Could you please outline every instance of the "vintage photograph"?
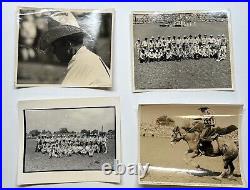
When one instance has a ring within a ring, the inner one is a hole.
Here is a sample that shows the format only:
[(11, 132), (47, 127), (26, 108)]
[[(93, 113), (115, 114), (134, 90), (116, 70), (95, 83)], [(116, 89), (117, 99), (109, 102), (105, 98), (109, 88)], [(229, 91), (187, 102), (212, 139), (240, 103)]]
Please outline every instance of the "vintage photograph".
[[(27, 175), (47, 173), (54, 173), (54, 177), (58, 173), (62, 174), (65, 172), (99, 172), (99, 175), (105, 175), (102, 170), (103, 164), (108, 163), (113, 166), (115, 158), (119, 160), (119, 153), (117, 149), (119, 147), (117, 133), (117, 111), (116, 105), (104, 106), (95, 105), (91, 106), (87, 105), (88, 106), (72, 107), (36, 108), (28, 107), (21, 109), (23, 124), (22, 151), (20, 172)], [(92, 178), (92, 181), (99, 181), (98, 178)], [(85, 177), (79, 180), (81, 181), (85, 181)]]
[(216, 89), (233, 90), (232, 64), (231, 53), (230, 24), (229, 13), (226, 11), (187, 11), (183, 12), (134, 12), (132, 16), (133, 21), (133, 61), (134, 59), (133, 70), (134, 77), (133, 79), (135, 92), (162, 89)]
[(17, 52), (16, 79), (15, 83), (16, 87), (42, 86), (45, 85), (59, 85), (65, 87), (83, 87), (106, 88), (112, 87), (112, 49), (113, 19), (114, 15), (112, 10), (68, 10), (40, 8), (26, 8), (19, 8), (17, 15), (18, 27), (17, 36)]
[(150, 164), (149, 169), (145, 177), (138, 179), (140, 184), (193, 186), (220, 186), (227, 187), (244, 186), (244, 180), (242, 176), (240, 164), (241, 155), (240, 148), (240, 140), (241, 118), (243, 106), (239, 105), (190, 105), (180, 104), (176, 105), (172, 104), (145, 104), (139, 106), (139, 119), (138, 123), (139, 127), (139, 162), (145, 165), (148, 163)]

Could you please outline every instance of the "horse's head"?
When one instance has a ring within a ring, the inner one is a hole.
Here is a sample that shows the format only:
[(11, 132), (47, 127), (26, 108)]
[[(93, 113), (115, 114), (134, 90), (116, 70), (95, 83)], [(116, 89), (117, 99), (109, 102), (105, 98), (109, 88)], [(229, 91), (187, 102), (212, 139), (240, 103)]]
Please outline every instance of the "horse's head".
[(183, 135), (182, 135), (179, 127), (177, 125), (172, 131), (171, 137), (171, 141), (169, 142), (174, 143), (178, 142), (183, 139)]

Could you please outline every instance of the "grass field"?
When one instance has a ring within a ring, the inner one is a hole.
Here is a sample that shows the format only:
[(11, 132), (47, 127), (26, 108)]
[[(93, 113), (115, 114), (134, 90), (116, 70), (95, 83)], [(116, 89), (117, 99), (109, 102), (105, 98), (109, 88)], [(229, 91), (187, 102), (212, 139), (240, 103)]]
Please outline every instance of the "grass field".
[[(229, 49), (228, 47), (227, 59), (217, 63), (214, 59), (186, 60), (179, 62), (172, 61), (164, 62), (139, 63), (136, 51), (134, 51), (134, 73), (135, 89), (188, 89), (211, 88), (231, 88), (231, 69), (230, 62)], [(228, 37), (227, 23), (197, 23), (189, 27), (161, 27), (157, 24), (140, 24), (134, 25), (134, 43), (138, 38), (143, 39), (146, 37), (149, 38), (153, 36), (157, 37), (158, 35), (168, 37), (166, 36), (191, 35), (205, 34), (209, 35), (212, 34), (215, 36), (223, 34)]]
[(21, 62), (18, 66), (18, 84), (61, 84), (66, 74), (66, 71), (67, 67), (58, 65), (47, 64), (39, 63), (34, 63), (30, 62), (28, 63)]
[[(140, 162), (143, 164), (148, 163), (153, 167), (149, 168), (149, 173), (141, 181), (160, 182), (187, 183), (194, 183), (227, 184), (238, 185), (242, 184), (240, 173), (239, 161), (238, 159), (234, 161), (235, 168), (234, 177), (231, 179), (223, 179), (219, 180), (214, 177), (218, 176), (223, 170), (223, 164), (222, 157), (207, 157), (203, 156), (195, 158), (195, 162), (199, 164), (202, 169), (204, 173), (200, 174), (193, 172), (170, 172), (163, 169), (171, 168), (184, 169), (195, 170), (195, 167), (190, 164), (187, 164), (184, 159), (184, 154), (187, 149), (187, 145), (182, 141), (171, 146), (169, 138), (151, 137), (140, 137)], [(156, 169), (154, 167), (163, 168), (162, 170)]]
[(43, 154), (40, 152), (35, 152), (35, 149), (36, 143), (34, 139), (27, 139), (26, 142), (25, 163), (24, 161), (25, 167), (25, 172), (46, 171), (50, 171), (57, 170), (61, 171), (82, 170), (101, 170), (101, 168), (103, 163), (109, 163), (113, 164), (115, 157), (115, 139), (113, 139), (109, 140), (107, 145), (108, 147), (108, 153), (106, 154), (99, 154), (95, 153), (93, 157), (77, 155), (74, 154), (70, 157), (54, 158), (56, 157), (49, 158), (48, 154)]

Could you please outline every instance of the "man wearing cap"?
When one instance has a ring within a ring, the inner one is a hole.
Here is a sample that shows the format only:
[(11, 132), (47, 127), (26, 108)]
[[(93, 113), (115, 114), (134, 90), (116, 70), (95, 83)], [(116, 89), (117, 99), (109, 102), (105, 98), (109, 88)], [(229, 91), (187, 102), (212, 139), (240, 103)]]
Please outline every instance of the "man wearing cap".
[(157, 38), (155, 44), (155, 49), (159, 51), (161, 47), (161, 43)]
[(154, 36), (151, 37), (151, 38), (151, 39), (154, 44), (155, 40)]
[(215, 41), (216, 48), (217, 48), (218, 50), (221, 45), (221, 36), (219, 35), (217, 35), (217, 37)]
[(172, 37), (168, 36), (166, 41), (167, 47), (167, 48), (171, 48), (171, 38)]
[(206, 46), (208, 42), (208, 39), (206, 34), (205, 33), (203, 38), (201, 38), (201, 42), (203, 46)]
[(148, 55), (148, 61), (150, 62), (154, 62), (155, 58), (154, 53), (155, 50), (154, 49), (150, 49)]
[(140, 51), (139, 59), (140, 63), (142, 63), (147, 62), (147, 59), (148, 55), (147, 50), (143, 49)]
[(153, 50), (155, 46), (155, 44), (152, 39), (150, 39), (148, 45), (149, 52), (151, 49)]
[(227, 40), (224, 34), (222, 34), (221, 39), (221, 44), (218, 54), (218, 59), (215, 61), (220, 61), (226, 59), (227, 47)]
[(210, 35), (210, 39), (209, 37), (208, 42), (210, 44), (214, 44), (216, 40), (215, 39), (213, 35)]
[(169, 48), (167, 49), (166, 50), (166, 60), (169, 61), (172, 59), (172, 53)]
[(141, 50), (141, 39), (140, 41), (139, 37), (135, 43), (135, 45), (137, 52), (138, 56)]
[(110, 72), (108, 68), (100, 57), (86, 48), (83, 44), (83, 39), (86, 34), (79, 26), (76, 19), (72, 13), (64, 11), (53, 13), (48, 19), (48, 30), (40, 39), (39, 46), (41, 50), (52, 50), (52, 51), (61, 63), (68, 64), (67, 72), (62, 84), (64, 86), (94, 87), (111, 87), (112, 83), (110, 75)]
[(148, 38), (145, 38), (143, 42), (142, 40), (142, 47), (144, 50), (148, 50)]
[(182, 47), (182, 42), (183, 42), (180, 36), (178, 36), (176, 41), (176, 45), (180, 47)]

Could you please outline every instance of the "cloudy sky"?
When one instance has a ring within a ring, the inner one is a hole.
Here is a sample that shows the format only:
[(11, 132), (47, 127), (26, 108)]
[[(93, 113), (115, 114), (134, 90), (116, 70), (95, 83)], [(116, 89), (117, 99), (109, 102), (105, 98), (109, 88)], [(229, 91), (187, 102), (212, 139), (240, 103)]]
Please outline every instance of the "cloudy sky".
[(70, 131), (74, 131), (78, 132), (84, 129), (91, 130), (96, 129), (101, 130), (102, 126), (104, 131), (113, 130), (115, 129), (115, 110), (113, 106), (109, 108), (88, 108), (66, 109), (44, 110), (26, 110), (26, 128), (27, 132), (34, 129), (43, 130), (57, 131), (61, 128), (66, 128)]

